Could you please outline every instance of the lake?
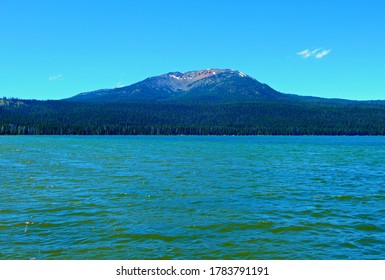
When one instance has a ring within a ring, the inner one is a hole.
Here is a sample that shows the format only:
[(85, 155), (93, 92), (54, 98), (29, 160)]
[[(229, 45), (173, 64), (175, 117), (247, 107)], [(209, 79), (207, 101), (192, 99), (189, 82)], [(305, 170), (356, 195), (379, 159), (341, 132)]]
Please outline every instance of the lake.
[(247, 137), (215, 136), (2, 136), (0, 143), (0, 259), (385, 259), (385, 137), (312, 137), (254, 136)]

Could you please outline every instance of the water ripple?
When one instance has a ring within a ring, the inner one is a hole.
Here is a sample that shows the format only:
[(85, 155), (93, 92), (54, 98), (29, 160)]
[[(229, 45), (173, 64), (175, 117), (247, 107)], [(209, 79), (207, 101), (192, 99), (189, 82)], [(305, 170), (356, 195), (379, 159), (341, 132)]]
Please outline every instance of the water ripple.
[(385, 166), (385, 138), (379, 137), (139, 137), (32, 137), (0, 137), (0, 166), (1, 170), (0, 189), (0, 241), (0, 259), (385, 259), (385, 186), (383, 181)]

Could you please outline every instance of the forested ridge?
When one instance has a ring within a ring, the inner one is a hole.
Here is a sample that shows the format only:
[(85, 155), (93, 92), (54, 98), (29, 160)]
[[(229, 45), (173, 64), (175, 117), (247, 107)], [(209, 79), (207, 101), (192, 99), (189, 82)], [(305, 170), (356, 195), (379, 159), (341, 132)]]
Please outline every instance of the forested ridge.
[(279, 101), (258, 100), (245, 102), (153, 102), (103, 103), (60, 101), (45, 101), (10, 99), (2, 98), (0, 102), (0, 134), (5, 135), (30, 134), (45, 135), (197, 135), (385, 135), (385, 102), (364, 102), (340, 100), (320, 100), (313, 98), (296, 98)]

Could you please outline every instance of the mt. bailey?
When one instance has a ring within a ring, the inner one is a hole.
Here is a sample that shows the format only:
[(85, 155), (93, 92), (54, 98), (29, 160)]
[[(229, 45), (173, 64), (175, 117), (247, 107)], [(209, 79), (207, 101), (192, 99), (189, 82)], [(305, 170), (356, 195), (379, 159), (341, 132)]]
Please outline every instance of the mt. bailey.
[(89, 101), (100, 102), (104, 101), (113, 102), (146, 101), (175, 101), (179, 100), (220, 101), (241, 101), (263, 99), (278, 99), (283, 97), (283, 94), (276, 91), (265, 84), (259, 82), (253, 78), (237, 70), (223, 69), (208, 69), (204, 70), (192, 71), (186, 73), (176, 72), (172, 72), (158, 76), (149, 78), (137, 83), (125, 87), (93, 91), (79, 94), (69, 99), (73, 101)]

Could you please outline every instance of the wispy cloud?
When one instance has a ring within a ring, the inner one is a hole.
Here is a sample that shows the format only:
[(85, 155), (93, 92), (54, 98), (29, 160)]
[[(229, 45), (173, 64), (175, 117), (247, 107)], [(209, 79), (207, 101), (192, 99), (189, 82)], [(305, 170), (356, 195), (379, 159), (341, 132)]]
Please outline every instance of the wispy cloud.
[(302, 58), (306, 58), (313, 57), (318, 59), (322, 58), (327, 55), (331, 52), (331, 49), (326, 50), (320, 49), (322, 48), (318, 48), (313, 50), (306, 49), (297, 53), (297, 55), (301, 56)]
[(329, 54), (331, 50), (330, 49), (328, 50), (323, 50), (320, 52), (316, 54), (316, 58), (319, 59)]
[(121, 82), (120, 82), (116, 84), (115, 88), (121, 88), (126, 86)]
[(303, 57), (303, 58), (307, 58), (311, 56), (311, 52), (307, 49), (302, 51), (297, 53), (299, 55)]
[(53, 81), (61, 79), (63, 76), (62, 74), (58, 74), (50, 76), (48, 78), (49, 81)]

